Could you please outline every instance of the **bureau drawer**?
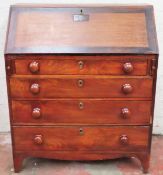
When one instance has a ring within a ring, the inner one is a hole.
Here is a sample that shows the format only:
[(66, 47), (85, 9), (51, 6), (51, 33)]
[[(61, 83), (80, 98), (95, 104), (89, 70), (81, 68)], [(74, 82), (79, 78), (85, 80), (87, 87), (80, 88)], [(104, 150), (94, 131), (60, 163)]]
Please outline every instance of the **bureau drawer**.
[(110, 78), (107, 76), (48, 76), (50, 77), (42, 76), (38, 77), (38, 76), (34, 77), (30, 76), (30, 78), (21, 77), (17, 78), (16, 76), (10, 79), (10, 91), (12, 97), (21, 97), (25, 98), (32, 97), (38, 98), (42, 97), (46, 98), (61, 97), (152, 97), (152, 78)]
[(95, 56), (90, 57), (90, 55), (88, 59), (84, 57), (77, 57), (77, 59), (66, 59), (47, 59), (35, 60), (29, 59), (19, 60), (15, 60), (15, 73), (18, 74), (46, 74), (44, 75), (59, 74), (72, 75), (79, 74), (100, 74), (106, 75), (104, 74), (113, 75), (146, 75), (147, 73), (147, 59), (139, 59), (137, 60), (132, 58), (123, 59), (123, 57), (119, 57), (119, 60), (114, 60), (104, 59), (107, 57), (101, 57), (101, 59)]
[(144, 125), (142, 124), (149, 124), (150, 121), (151, 101), (124, 101), (116, 100), (111, 101), (109, 100), (87, 99), (83, 99), (61, 100), (54, 100), (28, 101), (18, 101), (12, 100), (12, 119), (13, 123), (22, 124), (48, 124), (52, 125), (61, 123), (64, 124), (74, 124), (78, 123), (83, 124), (138, 124)]
[(19, 151), (24, 150), (29, 151), (27, 150), (34, 151), (55, 151), (78, 150), (93, 151), (97, 150), (106, 151), (114, 150), (119, 152), (120, 151), (138, 151), (149, 148), (148, 147), (149, 131), (149, 127), (104, 127), (106, 126), (100, 127), (93, 127), (85, 126), (81, 127), (75, 126), (69, 126), (65, 127), (60, 126), (56, 127), (13, 127), (13, 134), (15, 146), (15, 150)]

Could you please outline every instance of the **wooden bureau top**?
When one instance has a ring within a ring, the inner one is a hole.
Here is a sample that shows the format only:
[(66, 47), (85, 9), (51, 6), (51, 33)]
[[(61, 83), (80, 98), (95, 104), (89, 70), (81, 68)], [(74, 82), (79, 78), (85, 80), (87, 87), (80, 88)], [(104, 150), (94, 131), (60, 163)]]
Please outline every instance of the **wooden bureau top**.
[(10, 12), (8, 29), (5, 52), (7, 54), (35, 53), (38, 54), (48, 53), (57, 54), (61, 53), (76, 54), (92, 54), (99, 53), (108, 54), (119, 53), (140, 54), (157, 54), (158, 50), (153, 11), (153, 7), (149, 5), (139, 6), (116, 6), (94, 7), (90, 7), (82, 6), (84, 7), (74, 6), (70, 7), (40, 6), (28, 6), (16, 5), (11, 7)]

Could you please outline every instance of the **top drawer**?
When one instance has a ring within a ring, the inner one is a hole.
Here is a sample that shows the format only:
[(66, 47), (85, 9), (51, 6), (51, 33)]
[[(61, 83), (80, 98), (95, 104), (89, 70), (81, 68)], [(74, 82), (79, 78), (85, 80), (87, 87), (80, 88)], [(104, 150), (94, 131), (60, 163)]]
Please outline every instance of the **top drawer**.
[(147, 59), (143, 58), (139, 58), (130, 56), (97, 56), (51, 56), (33, 57), (29, 56), (29, 59), (27, 55), (27, 58), (20, 59), (16, 59), (15, 62), (15, 73), (19, 75), (34, 74), (55, 75), (78, 75), (76, 74), (83, 75), (91, 74), (98, 75), (131, 75), (146, 75), (147, 73)]

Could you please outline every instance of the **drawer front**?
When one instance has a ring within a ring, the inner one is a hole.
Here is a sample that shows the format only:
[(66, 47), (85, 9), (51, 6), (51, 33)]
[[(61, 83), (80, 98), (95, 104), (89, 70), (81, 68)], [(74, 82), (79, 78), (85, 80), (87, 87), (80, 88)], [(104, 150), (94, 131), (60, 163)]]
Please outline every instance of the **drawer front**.
[(147, 73), (147, 60), (133, 60), (129, 59), (111, 60), (106, 60), (102, 58), (100, 59), (102, 60), (94, 58), (90, 59), (92, 58), (86, 59), (87, 58), (75, 59), (55, 59), (29, 60), (15, 60), (15, 73), (23, 75), (28, 74), (43, 74), (47, 75), (58, 74), (68, 75), (83, 74), (101, 74), (106, 75), (104, 74), (113, 75), (146, 75)]
[(39, 98), (42, 97), (46, 98), (61, 97), (152, 97), (152, 78), (109, 78), (106, 76), (54, 76), (50, 76), (53, 78), (43, 76), (42, 78), (20, 78), (12, 77), (10, 80), (10, 91), (12, 97), (22, 97), (26, 98), (31, 97)]
[(19, 151), (24, 150), (29, 151), (27, 150), (34, 151), (54, 151), (79, 150), (92, 151), (96, 150), (107, 151), (113, 150), (118, 151), (138, 151), (142, 150), (147, 149), (148, 145), (149, 133), (149, 127), (88, 127), (69, 126), (67, 127), (13, 127), (13, 134), (15, 146), (15, 150)]
[(150, 120), (151, 101), (115, 101), (91, 99), (88, 100), (84, 99), (79, 99), (77, 100), (53, 100), (45, 101), (47, 100), (37, 101), (12, 101), (12, 108), (13, 116), (12, 114), (13, 120), (12, 118), (13, 123), (35, 124), (60, 124), (58, 123), (67, 124), (78, 124), (76, 123), (85, 124), (142, 124), (149, 124)]

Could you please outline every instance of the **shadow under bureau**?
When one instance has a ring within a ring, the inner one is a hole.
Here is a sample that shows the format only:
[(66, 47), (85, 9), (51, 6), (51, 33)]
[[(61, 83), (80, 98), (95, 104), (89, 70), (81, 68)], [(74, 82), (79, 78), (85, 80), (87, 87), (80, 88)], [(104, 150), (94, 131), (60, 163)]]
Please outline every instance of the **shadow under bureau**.
[(158, 50), (152, 6), (148, 5), (142, 6), (96, 6), (92, 7), (84, 6), (75, 6), (69, 7), (65, 6), (43, 5), (12, 5), (10, 11), (8, 29), (6, 41), (5, 57), (8, 93), (12, 139), (15, 172), (19, 172), (21, 168), (22, 162), (26, 157), (36, 157), (51, 158), (65, 160), (97, 160), (110, 159), (122, 157), (135, 157), (139, 159), (145, 172), (147, 172), (149, 167), (155, 91)]

